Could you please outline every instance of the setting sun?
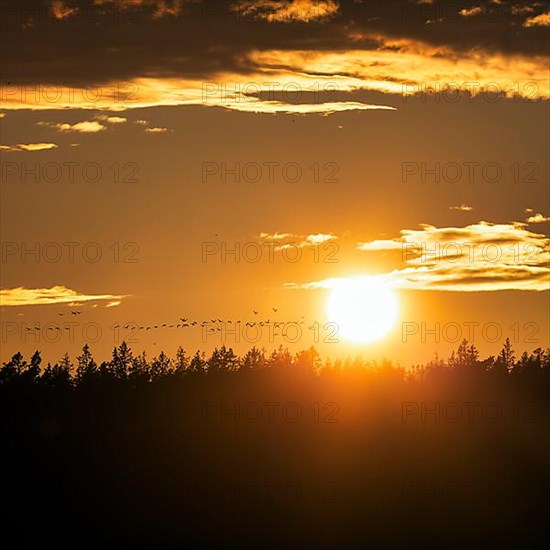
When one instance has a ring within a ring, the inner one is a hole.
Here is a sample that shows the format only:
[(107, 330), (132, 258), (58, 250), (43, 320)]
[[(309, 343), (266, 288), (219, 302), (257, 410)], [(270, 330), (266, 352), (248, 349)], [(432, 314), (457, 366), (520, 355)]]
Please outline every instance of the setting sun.
[(395, 324), (398, 312), (398, 301), (393, 291), (388, 284), (376, 277), (355, 277), (341, 280), (336, 284), (327, 301), (327, 314), (330, 321), (338, 324), (338, 335), (350, 341), (360, 343), (366, 343), (379, 339), (388, 333)]

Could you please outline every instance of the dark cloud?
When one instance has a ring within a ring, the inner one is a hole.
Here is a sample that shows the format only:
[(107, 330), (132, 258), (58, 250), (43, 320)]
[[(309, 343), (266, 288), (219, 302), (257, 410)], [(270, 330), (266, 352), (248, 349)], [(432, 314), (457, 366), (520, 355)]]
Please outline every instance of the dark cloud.
[[(434, 51), (433, 55), (458, 56), (474, 51), (531, 56), (545, 56), (549, 48), (548, 28), (541, 25), (523, 26), (526, 21), (545, 13), (544, 4), (528, 0), (472, 1), (447, 0), (431, 2), (366, 0), (362, 2), (337, 2), (338, 10), (329, 17), (300, 22), (299, 15), (288, 20), (269, 20), (257, 16), (261, 9), (238, 12), (235, 1), (151, 0), (8, 0), (1, 3), (2, 82), (31, 83), (67, 83), (92, 84), (143, 77), (208, 79), (220, 73), (253, 74), (262, 69), (248, 54), (254, 51), (281, 50), (285, 51), (346, 52), (350, 50), (385, 50), (400, 51), (408, 48), (406, 41), (418, 41), (435, 48), (447, 48), (443, 53)], [(259, 7), (266, 2), (258, 0)]]

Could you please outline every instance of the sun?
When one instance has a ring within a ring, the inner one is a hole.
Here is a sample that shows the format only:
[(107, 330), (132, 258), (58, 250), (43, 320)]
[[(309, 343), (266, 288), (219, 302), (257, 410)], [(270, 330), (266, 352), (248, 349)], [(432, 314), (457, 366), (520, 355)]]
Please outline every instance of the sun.
[(399, 310), (397, 297), (390, 286), (379, 277), (371, 276), (339, 279), (336, 283), (328, 298), (326, 305), (328, 320), (338, 325), (338, 335), (349, 341), (359, 343), (366, 343), (377, 340), (387, 334), (395, 325)]

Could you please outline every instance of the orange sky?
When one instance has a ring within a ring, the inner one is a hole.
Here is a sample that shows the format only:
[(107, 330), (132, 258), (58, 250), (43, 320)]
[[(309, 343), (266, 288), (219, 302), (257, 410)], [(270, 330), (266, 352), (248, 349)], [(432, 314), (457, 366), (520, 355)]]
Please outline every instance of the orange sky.
[[(28, 13), (15, 1), (3, 15), (1, 102), (2, 361), (21, 349), (26, 355), (38, 348), (53, 362), (67, 350), (74, 356), (87, 339), (98, 360), (125, 337), (136, 352), (174, 352), (180, 343), (190, 351), (227, 344), (242, 352), (252, 346), (303, 348), (315, 345), (323, 355), (342, 356), (360, 353), (370, 358), (393, 357), (406, 366), (450, 353), (465, 336), (485, 354), (496, 353), (507, 336), (519, 351), (549, 346), (549, 252), (547, 15), (540, 3), (526, 2), (453, 2), (453, 11), (443, 11), (438, 2), (385, 2), (240, 1), (206, 9), (200, 1), (38, 2), (42, 9)], [(400, 306), (398, 320), (388, 336), (367, 345), (331, 342), (324, 305), (332, 284), (341, 277), (382, 274), (395, 289)], [(253, 332), (228, 333), (237, 322), (266, 322), (258, 340)], [(272, 335), (268, 329), (273, 323), (296, 322), (300, 333)], [(203, 332), (199, 322), (214, 319), (226, 322), (222, 331)], [(176, 328), (182, 318), (199, 323), (194, 327)], [(151, 42), (144, 46), (138, 38), (150, 32)]]

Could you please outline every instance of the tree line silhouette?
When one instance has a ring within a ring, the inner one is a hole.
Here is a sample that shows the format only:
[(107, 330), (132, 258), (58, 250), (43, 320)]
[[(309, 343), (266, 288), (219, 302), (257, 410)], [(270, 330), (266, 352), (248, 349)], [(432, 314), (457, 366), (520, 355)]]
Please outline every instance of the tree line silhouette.
[(19, 352), (1, 366), (0, 373), (0, 385), (15, 385), (36, 384), (51, 387), (57, 386), (66, 388), (117, 381), (132, 385), (169, 379), (182, 379), (187, 376), (246, 372), (263, 369), (294, 369), (322, 375), (353, 370), (390, 372), (405, 379), (421, 378), (446, 369), (450, 372), (460, 369), (469, 369), (473, 372), (497, 376), (528, 377), (536, 381), (540, 377), (547, 377), (550, 370), (550, 349), (536, 348), (530, 353), (524, 351), (518, 359), (508, 337), (498, 355), (480, 359), (476, 346), (464, 339), (448, 359), (435, 358), (424, 365), (413, 365), (409, 370), (394, 364), (389, 360), (378, 361), (366, 361), (360, 357), (323, 361), (314, 347), (293, 354), (281, 346), (268, 354), (266, 350), (253, 347), (241, 357), (237, 356), (231, 347), (216, 347), (210, 356), (198, 350), (190, 357), (181, 345), (172, 359), (162, 351), (149, 361), (145, 352), (136, 356), (124, 341), (118, 346), (113, 348), (111, 359), (97, 364), (87, 343), (74, 363), (66, 352), (59, 361), (43, 368), (40, 352), (36, 350), (28, 363)]
[(125, 342), (114, 348), (109, 360), (98, 362), (87, 344), (74, 360), (67, 354), (54, 364), (43, 365), (38, 350), (27, 360), (18, 352), (0, 368), (0, 427), (2, 487), (0, 506), (3, 534), (25, 547), (36, 544), (43, 548), (100, 546), (194, 548), (229, 546), (276, 548), (393, 548), (407, 545), (438, 548), (538, 546), (548, 535), (550, 472), (549, 404), (550, 350), (540, 348), (517, 355), (508, 339), (497, 355), (481, 358), (475, 346), (464, 340), (450, 356), (407, 368), (388, 360), (368, 361), (361, 358), (322, 359), (314, 347), (293, 354), (283, 347), (270, 351), (253, 348), (240, 356), (226, 346), (189, 355), (181, 346), (173, 358), (162, 352), (151, 358), (133, 352)]

